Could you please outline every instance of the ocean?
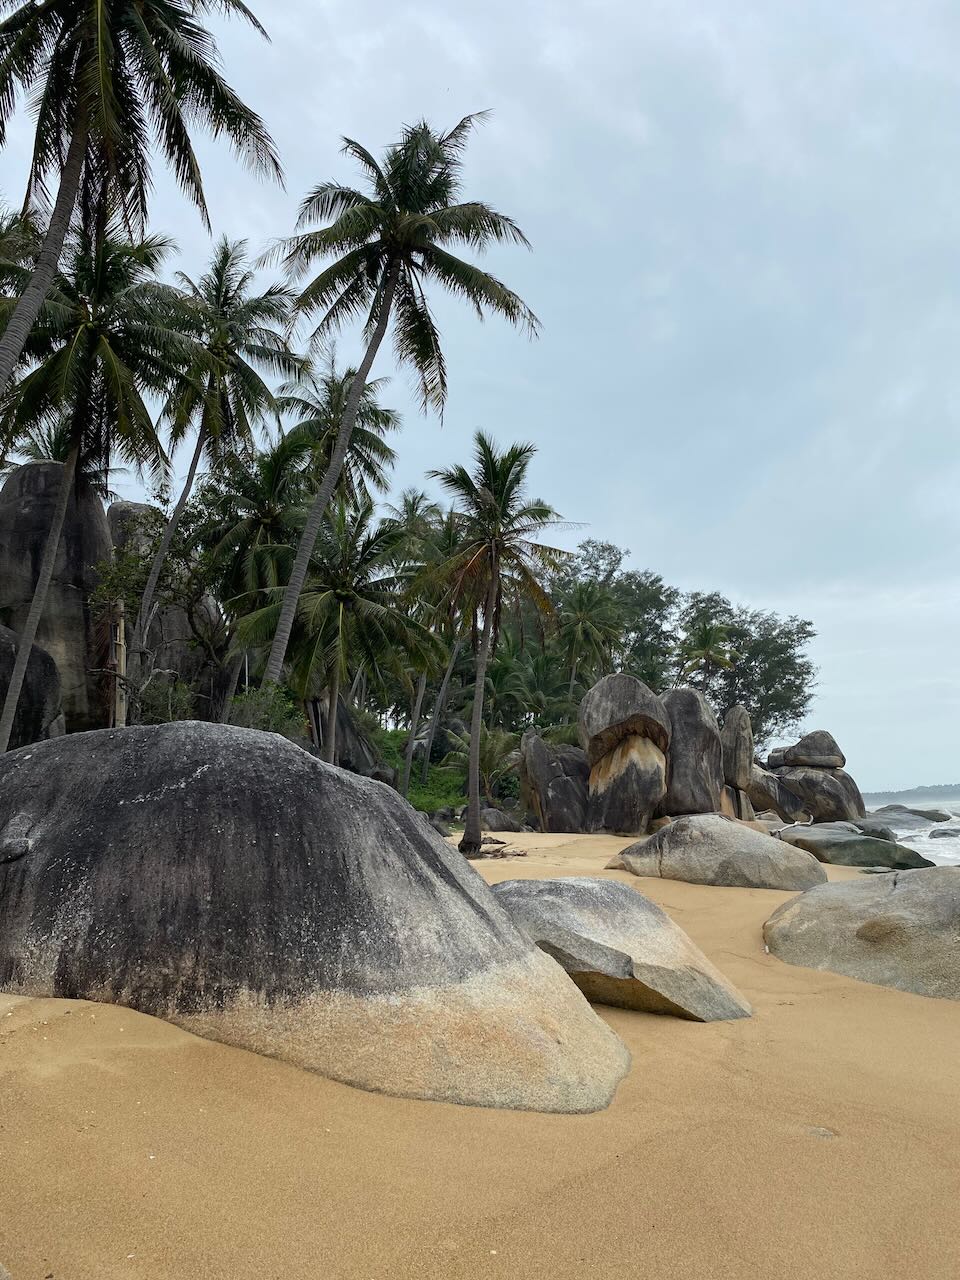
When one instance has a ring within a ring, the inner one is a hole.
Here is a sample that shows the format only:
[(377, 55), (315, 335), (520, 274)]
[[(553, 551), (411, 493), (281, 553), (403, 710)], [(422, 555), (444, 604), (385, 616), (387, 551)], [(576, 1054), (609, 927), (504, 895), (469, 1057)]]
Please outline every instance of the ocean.
[[(868, 814), (880, 817), (897, 835), (899, 842), (913, 849), (936, 864), (946, 866), (960, 866), (960, 791), (939, 793), (921, 792), (900, 792), (893, 794), (865, 794), (864, 799)], [(951, 820), (943, 822), (931, 822), (905, 814), (889, 813), (878, 813), (879, 808), (894, 803), (921, 810), (934, 810), (951, 814)], [(939, 831), (944, 835), (933, 835)]]

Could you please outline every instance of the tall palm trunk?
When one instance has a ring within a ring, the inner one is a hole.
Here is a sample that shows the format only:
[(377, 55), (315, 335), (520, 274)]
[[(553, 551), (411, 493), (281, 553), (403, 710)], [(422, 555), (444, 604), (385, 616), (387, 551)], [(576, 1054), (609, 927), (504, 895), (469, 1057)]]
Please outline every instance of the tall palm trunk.
[(134, 677), (138, 678), (142, 665), (141, 660), (151, 621), (151, 610), (162, 570), (175, 534), (190, 496), (207, 438), (207, 431), (201, 425), (187, 476), (179, 498), (169, 519), (152, 562), (142, 596), (131, 647), (134, 667)]
[(498, 569), (495, 563), (491, 567), (491, 579), (484, 611), (484, 621), (476, 664), (476, 682), (472, 712), (468, 762), (468, 808), (464, 834), (458, 849), (468, 858), (480, 855), (482, 835), (480, 820), (480, 754), (485, 680), (491, 645), (493, 618), (496, 605), (498, 585)]
[(328, 701), (326, 735), (322, 748), (321, 758), (333, 765), (336, 761), (336, 746), (338, 711), (340, 683), (340, 667), (338, 661), (331, 678), (328, 691)]
[(32, 648), (43, 613), (54, 568), (70, 496), (74, 484), (79, 452), (79, 444), (74, 444), (64, 465), (57, 502), (47, 537), (29, 611), (22, 631), (18, 637), (18, 648), (0, 719), (0, 753), (7, 751)]
[(412, 712), (410, 732), (406, 748), (401, 794), (404, 798), (408, 796), (416, 737), (420, 722), (423, 701), (426, 685), (426, 672), (420, 674), (417, 686)]
[(263, 678), (263, 684), (279, 683), (300, 597), (306, 578), (310, 561), (325, 512), (340, 479), (367, 379), (387, 329), (399, 274), (399, 262), (391, 268), (382, 292), (379, 315), (360, 365), (351, 383), (329, 465), (310, 510), (298, 548), (290, 579), (284, 593), (280, 615)]
[(428, 776), (431, 756), (435, 738), (446, 703), (449, 687), (453, 672), (462, 644), (462, 640), (458, 638), (453, 644), (449, 660), (444, 674), (431, 717), (425, 745), (425, 749), (421, 777), (421, 782), (426, 783)]
[(76, 123), (62, 172), (57, 197), (41, 250), (27, 287), (19, 299), (0, 341), (0, 391), (5, 388), (22, 354), (31, 330), (39, 315), (57, 272), (64, 244), (78, 196), (88, 137), (86, 114), (81, 114)]
[(235, 696), (245, 656), (241, 654), (233, 658), (230, 663), (218, 715), (218, 722), (222, 724), (229, 724), (232, 712), (232, 703)]

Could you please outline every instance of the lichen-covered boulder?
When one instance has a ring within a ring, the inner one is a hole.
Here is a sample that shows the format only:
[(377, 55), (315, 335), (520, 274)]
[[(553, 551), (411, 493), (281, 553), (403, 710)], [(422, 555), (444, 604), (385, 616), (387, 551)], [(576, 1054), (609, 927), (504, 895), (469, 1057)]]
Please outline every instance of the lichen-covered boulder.
[(784, 750), (784, 764), (790, 766), (804, 766), (835, 769), (844, 769), (847, 760), (832, 735), (824, 730), (815, 730), (805, 735), (795, 744)]
[(736, 704), (726, 713), (720, 733), (722, 750), (724, 779), (728, 785), (739, 791), (748, 791), (754, 759), (754, 737), (749, 713), (742, 704)]
[(789, 964), (842, 974), (871, 983), (931, 997), (960, 1000), (960, 867), (931, 867), (819, 886), (782, 905), (766, 922), (763, 935), (770, 951)]
[(691, 815), (677, 819), (646, 841), (630, 847), (620, 855), (625, 869), (636, 875), (722, 886), (799, 890), (807, 889), (826, 880), (822, 866), (811, 854), (721, 815)]
[[(49, 588), (35, 643), (52, 656), (59, 672), (66, 729), (71, 732), (101, 727), (109, 722), (110, 682), (98, 673), (108, 665), (108, 632), (91, 611), (90, 598), (99, 580), (98, 565), (111, 559), (112, 549), (106, 516), (100, 497), (82, 480), (71, 493)], [(29, 610), (63, 474), (62, 463), (33, 461), (12, 471), (0, 490), (0, 614), (15, 632), (21, 633)]]
[(750, 782), (747, 793), (756, 811), (772, 810), (785, 822), (795, 823), (808, 821), (811, 814), (799, 797), (787, 789), (775, 774), (754, 764), (751, 769)]
[(661, 752), (666, 752), (670, 742), (670, 720), (662, 700), (637, 678), (623, 673), (603, 677), (584, 696), (579, 709), (579, 734), (591, 767), (615, 749), (620, 742), (629, 737), (644, 737), (653, 742)]
[(536, 732), (528, 731), (522, 736), (520, 772), (521, 793), (528, 809), (535, 815), (541, 831), (581, 833), (586, 830), (590, 768), (584, 751), (574, 746), (547, 744)]
[(627, 1049), (597, 1017), (562, 970), (518, 932), (478, 874), (390, 788), (326, 765), (279, 736), (206, 723), (190, 722), (70, 736), (25, 748), (0, 758), (0, 990), (24, 995), (78, 998), (127, 1005), (206, 1037), (276, 1057), (353, 1085), (404, 1096), (501, 1107), (584, 1113), (607, 1105), (629, 1063)]
[(661, 698), (670, 720), (671, 731), (666, 794), (658, 806), (659, 816), (673, 816), (691, 813), (718, 812), (723, 784), (722, 754), (719, 730), (714, 713), (702, 695), (691, 687), (669, 690)]
[(661, 908), (626, 884), (597, 878), (565, 877), (561, 878), (507, 881), (494, 886), (494, 894), (518, 927), (566, 970), (591, 1002), (675, 1015), (703, 1022), (751, 1016), (750, 1005)]
[[(12, 727), (10, 750), (64, 733), (64, 722), (59, 674), (54, 659), (39, 646), (33, 645)], [(8, 628), (0, 626), (0, 706), (5, 698), (19, 647), (18, 636)]]
[(913, 869), (932, 866), (932, 862), (913, 850), (898, 843), (863, 833), (853, 823), (826, 823), (783, 827), (778, 832), (779, 838), (812, 854), (822, 863), (859, 867), (887, 867), (891, 869)]
[(854, 779), (841, 769), (830, 769), (806, 766), (777, 768), (776, 775), (782, 785), (800, 800), (815, 822), (854, 821), (865, 816), (865, 806), (860, 792)]

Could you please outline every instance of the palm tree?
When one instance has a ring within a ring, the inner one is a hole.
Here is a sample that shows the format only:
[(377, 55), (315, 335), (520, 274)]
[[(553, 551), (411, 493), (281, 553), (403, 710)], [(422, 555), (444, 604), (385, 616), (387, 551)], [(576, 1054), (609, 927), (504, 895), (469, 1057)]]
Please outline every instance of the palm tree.
[[(320, 374), (308, 373), (297, 382), (283, 385), (277, 394), (280, 411), (295, 418), (291, 433), (303, 441), (309, 455), (308, 468), (315, 492), (329, 469), (339, 427), (356, 371), (352, 369), (338, 370), (331, 351)], [(363, 390), (349, 447), (341, 473), (338, 489), (350, 502), (361, 501), (369, 497), (372, 490), (387, 489), (387, 474), (393, 467), (396, 455), (384, 436), (399, 429), (401, 421), (399, 413), (380, 404), (379, 397), (387, 379), (369, 380)]]
[(559, 524), (557, 513), (544, 502), (527, 498), (525, 490), (528, 469), (536, 450), (532, 444), (515, 444), (500, 452), (487, 434), (476, 432), (473, 473), (461, 465), (429, 473), (458, 501), (464, 519), (464, 545), (447, 566), (451, 597), (473, 616), (474, 632), (483, 618), (476, 653), (476, 676), (471, 720), (467, 822), (460, 849), (468, 858), (478, 856), (481, 848), (479, 767), (485, 678), (491, 650), (496, 647), (504, 603), (529, 602), (540, 614), (549, 615), (552, 607), (541, 580), (545, 572), (556, 568), (564, 554), (535, 541), (544, 529)]
[(0, 340), (0, 391), (6, 386), (52, 285), (78, 198), (117, 210), (124, 224), (139, 231), (146, 226), (152, 150), (156, 144), (209, 227), (209, 220), (199, 165), (192, 147), (188, 123), (200, 123), (215, 137), (226, 135), (243, 160), (260, 173), (283, 179), (274, 147), (261, 119), (241, 101), (219, 73), (216, 41), (199, 20), (209, 14), (238, 14), (266, 38), (266, 33), (242, 0), (25, 0), (0, 0), (0, 12), (14, 10), (0, 22), (0, 147), (20, 94), (31, 103), (36, 122), (34, 148), (23, 210), (27, 211), (37, 194), (45, 198), (51, 179), (58, 180), (57, 194), (36, 265)]
[(169, 549), (189, 499), (202, 457), (215, 464), (241, 451), (254, 448), (253, 430), (269, 414), (279, 415), (279, 405), (260, 370), (287, 377), (298, 375), (304, 362), (292, 352), (282, 330), (288, 318), (293, 294), (277, 284), (260, 293), (254, 291), (254, 274), (246, 265), (246, 242), (230, 242), (225, 236), (216, 244), (209, 269), (195, 282), (181, 272), (176, 277), (188, 305), (177, 299), (177, 315), (195, 341), (196, 357), (168, 401), (165, 413), (171, 424), (171, 443), (175, 448), (193, 425), (198, 433), (186, 478), (152, 561), (141, 601), (131, 649), (136, 661), (149, 630), (155, 594)]
[(9, 441), (53, 423), (68, 434), (58, 447), (67, 449), (59, 493), (0, 721), (0, 751), (6, 750), (28, 660), (46, 600), (69, 497), (78, 469), (106, 469), (115, 453), (141, 471), (146, 466), (158, 477), (165, 471), (166, 457), (144, 397), (165, 395), (180, 368), (194, 356), (193, 348), (179, 327), (165, 323), (175, 312), (176, 298), (156, 281), (156, 274), (171, 248), (171, 242), (156, 236), (132, 244), (112, 232), (94, 244), (87, 233), (80, 232), (71, 247), (68, 266), (39, 317), (37, 339), (47, 352), (34, 369), (9, 389), (3, 403), (2, 436)]
[(576, 582), (558, 609), (557, 620), (557, 637), (564, 651), (570, 670), (568, 697), (572, 702), (581, 663), (586, 662), (592, 673), (601, 674), (609, 664), (612, 647), (619, 641), (622, 630), (622, 621), (616, 601), (608, 587), (598, 581), (587, 580)]
[[(520, 760), (518, 735), (502, 729), (489, 729), (483, 724), (480, 734), (479, 759), (479, 771), (480, 787), (489, 807), (495, 806), (494, 790), (498, 782), (518, 768)], [(443, 759), (442, 766), (468, 766), (471, 748), (471, 739), (451, 733), (454, 746)]]
[(495, 277), (454, 254), (450, 248), (465, 245), (479, 251), (498, 241), (528, 245), (516, 222), (481, 202), (461, 202), (463, 150), (480, 116), (466, 116), (449, 133), (436, 133), (425, 121), (405, 128), (398, 143), (387, 148), (381, 164), (359, 142), (344, 138), (343, 151), (359, 164), (366, 184), (363, 191), (334, 182), (323, 182), (301, 204), (299, 228), (319, 220), (330, 223), (319, 230), (303, 230), (278, 248), (292, 279), (301, 277), (318, 259), (335, 258), (304, 289), (296, 305), (303, 316), (319, 318), (315, 340), (354, 318), (365, 317), (366, 348), (345, 403), (329, 467), (311, 508), (284, 601), (263, 680), (278, 683), (312, 552), (326, 508), (338, 484), (366, 382), (393, 316), (395, 356), (417, 374), (422, 406), (442, 412), (446, 394), (446, 373), (439, 335), (428, 305), (425, 286), (433, 282), (472, 305), (480, 317), (492, 312), (535, 333), (538, 321), (522, 300)]
[(697, 623), (681, 642), (678, 648), (680, 663), (676, 685), (699, 670), (705, 684), (713, 671), (732, 668), (737, 655), (730, 646), (729, 629), (727, 625), (705, 620)]
[[(404, 581), (394, 565), (402, 533), (391, 520), (374, 523), (372, 502), (366, 501), (352, 509), (341, 496), (331, 508), (320, 531), (306, 588), (300, 600), (290, 681), (301, 697), (306, 697), (312, 680), (319, 676), (327, 691), (327, 732), (322, 751), (324, 760), (335, 761), (337, 710), (340, 691), (348, 675), (349, 662), (363, 666), (375, 677), (407, 660), (428, 665), (436, 659), (439, 646), (431, 631), (414, 617), (404, 594)], [(277, 590), (274, 602), (241, 621), (237, 632), (243, 644), (257, 644), (273, 632), (283, 595)]]

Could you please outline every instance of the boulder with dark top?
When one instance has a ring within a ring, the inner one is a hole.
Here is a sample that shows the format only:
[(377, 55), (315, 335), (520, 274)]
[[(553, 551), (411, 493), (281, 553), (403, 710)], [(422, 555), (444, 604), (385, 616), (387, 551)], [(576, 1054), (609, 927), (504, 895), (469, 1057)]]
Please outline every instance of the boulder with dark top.
[(724, 779), (729, 786), (741, 791), (748, 791), (754, 759), (754, 739), (749, 713), (742, 704), (736, 704), (726, 713), (720, 733), (722, 748)]
[(832, 735), (824, 730), (815, 730), (805, 735), (795, 744), (784, 751), (784, 764), (788, 766), (804, 766), (834, 769), (844, 769), (847, 760)]
[(841, 974), (867, 982), (931, 997), (960, 1001), (960, 867), (932, 867), (819, 886), (782, 905), (766, 922), (763, 935), (770, 952), (789, 964)]
[(487, 832), (521, 833), (524, 829), (518, 817), (501, 809), (490, 807), (481, 808), (480, 816), (481, 828)]
[(913, 850), (895, 842), (862, 833), (853, 823), (826, 823), (783, 827), (778, 833), (779, 838), (812, 854), (822, 863), (858, 867), (882, 867), (905, 870), (933, 866), (932, 862)]
[(564, 968), (592, 1003), (670, 1014), (703, 1022), (751, 1016), (751, 1006), (661, 908), (626, 884), (597, 878), (565, 878), (507, 881), (494, 886), (494, 894), (517, 926)]
[(889, 804), (874, 811), (878, 815), (885, 815), (892, 821), (900, 821), (904, 818), (909, 818), (928, 823), (948, 821), (954, 816), (944, 810), (912, 808), (901, 804)]
[(548, 744), (536, 732), (528, 731), (522, 736), (520, 752), (520, 777), (521, 793), (542, 832), (567, 832), (578, 833), (586, 831), (589, 779), (590, 770), (586, 755), (581, 749), (573, 746)]
[(853, 821), (866, 816), (862, 796), (853, 778), (841, 769), (829, 769), (805, 766), (779, 768), (775, 774), (783, 786), (800, 800), (815, 822)]
[[(109, 660), (109, 628), (102, 626), (91, 610), (90, 597), (99, 581), (97, 566), (111, 559), (112, 547), (105, 511), (98, 495), (81, 480), (71, 493), (50, 584), (35, 642), (53, 658), (60, 676), (65, 726), (69, 733), (103, 726), (109, 722), (110, 686), (101, 673)], [(59, 494), (63, 468), (61, 463), (37, 462), (18, 467), (7, 478), (0, 492), (0, 618), (17, 633), (21, 633), (30, 607), (47, 538)]]
[(718, 811), (723, 783), (722, 755), (719, 730), (714, 713), (702, 695), (691, 687), (669, 690), (661, 699), (669, 717), (671, 729), (667, 776), (667, 792), (657, 808), (661, 817)]
[(590, 767), (587, 830), (635, 834), (645, 831), (667, 789), (667, 752), (670, 741), (670, 720), (662, 700), (637, 678), (622, 673), (603, 678), (585, 694), (579, 710), (579, 733)]
[(0, 989), (12, 994), (94, 1000), (132, 1007), (206, 1037), (277, 1058), (359, 1087), (410, 1097), (522, 1109), (583, 1113), (608, 1105), (630, 1056), (559, 967), (520, 933), (469, 864), (389, 788), (327, 765), (280, 736), (207, 723), (183, 722), (63, 737), (0, 758)]
[(891, 827), (877, 819), (869, 817), (855, 819), (852, 825), (857, 829), (865, 834), (874, 836), (879, 839), (897, 842), (897, 836)]
[(822, 866), (811, 854), (721, 815), (692, 815), (679, 818), (645, 842), (631, 846), (621, 854), (624, 867), (635, 875), (657, 877), (718, 886), (803, 890), (827, 880)]
[[(10, 750), (61, 735), (64, 731), (64, 721), (59, 673), (52, 657), (38, 646), (33, 645), (14, 719), (10, 743)], [(5, 699), (19, 646), (18, 638), (14, 632), (0, 625), (0, 707)]]
[(792, 823), (808, 821), (811, 815), (801, 799), (783, 785), (777, 775), (754, 764), (751, 770), (750, 784), (747, 793), (756, 811), (773, 810), (783, 821)]

